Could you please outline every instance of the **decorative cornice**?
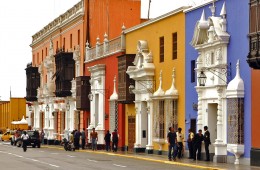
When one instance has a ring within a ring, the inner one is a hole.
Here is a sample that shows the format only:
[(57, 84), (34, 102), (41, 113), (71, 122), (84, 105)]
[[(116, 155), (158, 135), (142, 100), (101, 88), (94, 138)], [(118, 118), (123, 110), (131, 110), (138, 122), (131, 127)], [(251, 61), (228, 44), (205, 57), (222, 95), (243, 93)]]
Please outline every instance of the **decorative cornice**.
[(138, 25), (132, 27), (123, 31), (123, 33), (125, 33), (126, 34), (139, 29), (149, 25), (157, 22), (161, 20), (169, 17), (178, 13), (182, 12), (186, 9), (190, 7), (191, 6), (184, 6), (179, 8), (178, 8), (172, 11), (158, 17), (150, 20)]
[(54, 32), (68, 24), (83, 16), (84, 16), (84, 4), (83, 6), (84, 0), (82, 0), (68, 10), (66, 12), (55, 19), (41, 30), (32, 36), (33, 40), (31, 45), (30, 45), (31, 47), (35, 45), (40, 41), (47, 37)]

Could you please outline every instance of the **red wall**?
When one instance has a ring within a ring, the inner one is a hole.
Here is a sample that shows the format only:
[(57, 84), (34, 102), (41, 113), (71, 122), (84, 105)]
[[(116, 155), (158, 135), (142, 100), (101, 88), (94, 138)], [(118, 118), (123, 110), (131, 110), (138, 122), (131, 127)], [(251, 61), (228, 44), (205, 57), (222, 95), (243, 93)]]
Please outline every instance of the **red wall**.
[(257, 128), (259, 128), (260, 116), (260, 111), (259, 107), (260, 101), (260, 70), (252, 70), (252, 148), (260, 148), (260, 130)]
[[(107, 90), (105, 94), (105, 112), (106, 114), (110, 114), (109, 111), (109, 99), (112, 94), (113, 94), (114, 82), (114, 78), (116, 75), (116, 90), (118, 94), (118, 88), (117, 90), (118, 84), (118, 65), (117, 56), (123, 55), (121, 54), (123, 53), (118, 53), (108, 57), (97, 60), (90, 63), (86, 63), (85, 66), (85, 75), (90, 75), (88, 68), (89, 67), (99, 64), (104, 64), (106, 65), (105, 74), (105, 87)], [(120, 104), (119, 103), (118, 108), (118, 132), (120, 136), (119, 148), (120, 146), (124, 146), (125, 142), (125, 138), (124, 140), (125, 135), (123, 134), (125, 131), (125, 109), (124, 105)], [(105, 130), (109, 130), (109, 118), (107, 119), (105, 119)]]

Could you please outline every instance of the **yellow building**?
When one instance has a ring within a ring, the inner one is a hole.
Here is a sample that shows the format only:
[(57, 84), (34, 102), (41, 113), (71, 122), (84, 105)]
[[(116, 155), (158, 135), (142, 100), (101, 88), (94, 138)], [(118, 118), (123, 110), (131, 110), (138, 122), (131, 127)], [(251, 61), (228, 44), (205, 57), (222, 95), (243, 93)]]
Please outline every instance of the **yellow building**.
[(10, 101), (6, 101), (0, 102), (0, 129), (4, 131), (5, 131), (8, 129), (13, 129), (17, 128), (17, 125), (11, 124), (12, 121), (20, 121), (23, 117), (26, 118), (26, 99), (24, 98), (10, 98)]
[[(161, 153), (168, 150), (167, 135), (169, 126), (173, 126), (176, 129), (181, 126), (183, 134), (185, 131), (185, 15), (182, 11), (186, 8), (178, 8), (178, 9), (156, 18), (143, 23), (134, 27), (125, 30), (123, 36), (125, 38), (126, 46), (126, 54), (134, 54), (135, 58), (133, 62), (135, 66), (128, 66), (127, 73), (131, 79), (135, 79), (135, 84), (128, 88), (135, 94), (135, 99), (134, 104), (126, 104), (126, 144), (128, 147), (133, 146), (136, 152), (142, 152), (163, 154)], [(135, 130), (130, 131), (133, 124), (134, 122)], [(129, 118), (136, 119), (128, 123)], [(133, 137), (135, 138), (134, 143), (131, 143)]]

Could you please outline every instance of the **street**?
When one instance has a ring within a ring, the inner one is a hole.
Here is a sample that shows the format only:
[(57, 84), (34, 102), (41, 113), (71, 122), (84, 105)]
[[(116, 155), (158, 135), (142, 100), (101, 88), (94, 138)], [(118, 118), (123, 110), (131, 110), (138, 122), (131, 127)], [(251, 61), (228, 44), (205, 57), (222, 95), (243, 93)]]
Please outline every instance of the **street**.
[(127, 158), (113, 153), (109, 154), (96, 153), (80, 151), (72, 152), (74, 151), (65, 151), (64, 149), (60, 148), (53, 149), (44, 147), (40, 148), (34, 148), (28, 147), (27, 152), (23, 152), (22, 148), (19, 148), (15, 146), (11, 146), (8, 142), (0, 142), (0, 165), (1, 169), (8, 170), (14, 169), (25, 170), (31, 169), (35, 170), (58, 169), (69, 169), (78, 170), (82, 169), (87, 170), (114, 170), (119, 169), (130, 170), (134, 169), (137, 170), (146, 170), (169, 169), (188, 170), (195, 169), (197, 168), (186, 167), (165, 163), (142, 160), (131, 158)]

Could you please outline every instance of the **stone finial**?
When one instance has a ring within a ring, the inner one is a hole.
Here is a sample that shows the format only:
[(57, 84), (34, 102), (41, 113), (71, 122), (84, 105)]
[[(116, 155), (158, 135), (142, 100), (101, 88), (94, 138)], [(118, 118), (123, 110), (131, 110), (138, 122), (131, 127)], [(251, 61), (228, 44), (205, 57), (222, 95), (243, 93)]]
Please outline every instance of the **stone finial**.
[(170, 89), (166, 91), (165, 95), (178, 95), (178, 91), (175, 87), (175, 68), (173, 68), (172, 75), (172, 84)]
[(237, 78), (241, 78), (240, 75), (240, 60), (238, 59), (236, 66), (236, 76)]
[(216, 8), (215, 4), (215, 0), (213, 0), (212, 4), (213, 5), (209, 7), (211, 11), (213, 17), (214, 15), (215, 17), (215, 12)]
[(106, 32), (105, 32), (104, 36), (104, 40), (107, 40), (108, 38), (108, 36)]
[(121, 28), (123, 32), (126, 28), (124, 24), (124, 22)]
[(164, 92), (162, 88), (162, 69), (160, 72), (159, 81), (159, 85), (158, 90), (152, 95), (155, 96), (163, 96), (164, 94)]
[(90, 45), (88, 41), (88, 39), (86, 43), (86, 48), (89, 49), (90, 48), (89, 45)]
[(100, 40), (99, 35), (96, 40), (96, 45), (99, 45), (100, 44)]
[(208, 29), (208, 21), (206, 20), (205, 13), (204, 9), (203, 9), (200, 20), (199, 21), (199, 25), (198, 25), (200, 29)]
[(110, 97), (110, 100), (118, 100), (118, 95), (116, 91), (116, 76), (115, 76), (113, 81), (114, 83), (114, 88), (113, 93)]
[(224, 1), (220, 14), (221, 17), (222, 15), (222, 18), (226, 18), (226, 6)]
[(205, 13), (204, 9), (203, 9), (200, 20), (200, 23), (202, 21), (206, 21), (205, 14)]

